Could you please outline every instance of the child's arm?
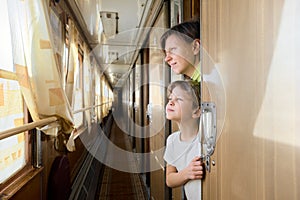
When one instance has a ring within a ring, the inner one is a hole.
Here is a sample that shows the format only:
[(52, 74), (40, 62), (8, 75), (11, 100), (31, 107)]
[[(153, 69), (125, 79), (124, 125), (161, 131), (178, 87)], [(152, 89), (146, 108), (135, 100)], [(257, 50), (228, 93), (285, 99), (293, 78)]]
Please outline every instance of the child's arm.
[(171, 165), (167, 165), (166, 172), (166, 183), (168, 187), (176, 187), (184, 185), (184, 184), (190, 180), (199, 179), (201, 179), (203, 176), (203, 168), (201, 160), (200, 162), (200, 157), (195, 157), (188, 166), (184, 169), (178, 172), (176, 168), (177, 167), (175, 167)]

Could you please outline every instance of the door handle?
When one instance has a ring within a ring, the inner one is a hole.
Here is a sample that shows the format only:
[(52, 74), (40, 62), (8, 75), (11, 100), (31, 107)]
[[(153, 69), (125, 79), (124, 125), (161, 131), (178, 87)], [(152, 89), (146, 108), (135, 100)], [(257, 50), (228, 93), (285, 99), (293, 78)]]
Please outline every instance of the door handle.
[(217, 135), (216, 126), (216, 107), (214, 103), (212, 102), (204, 102), (201, 104), (201, 108), (200, 127), (200, 131), (199, 138), (201, 145), (201, 157), (205, 162), (206, 168), (210, 173), (210, 157), (213, 153), (216, 145), (216, 133)]

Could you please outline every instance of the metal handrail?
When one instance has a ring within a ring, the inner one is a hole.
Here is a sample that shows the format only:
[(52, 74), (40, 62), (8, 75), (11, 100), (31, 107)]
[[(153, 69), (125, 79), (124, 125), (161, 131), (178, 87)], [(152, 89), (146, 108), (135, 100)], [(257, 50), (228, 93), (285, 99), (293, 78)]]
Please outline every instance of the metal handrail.
[[(35, 128), (43, 126), (56, 121), (59, 119), (56, 117), (50, 117), (38, 121), (29, 123), (21, 126), (9, 129), (4, 131), (0, 131), (0, 140), (1, 140), (8, 137), (21, 133), (25, 131), (31, 130)], [(73, 114), (74, 114), (85, 111), (86, 110), (91, 109), (96, 107), (105, 105), (106, 104), (110, 103), (112, 102), (108, 102), (93, 106), (78, 110), (74, 111)]]
[[(4, 131), (0, 131), (0, 140), (1, 140), (8, 137), (12, 136), (25, 131), (31, 130), (38, 127), (46, 125), (53, 122), (57, 121), (59, 119), (56, 117), (50, 117), (38, 121), (29, 123), (21, 126), (9, 129)], [(89, 107), (74, 111), (73, 114), (74, 114), (85, 111), (86, 110), (94, 108), (99, 106), (103, 106), (103, 105), (111, 103), (112, 102), (107, 102), (101, 104)]]
[(101, 104), (88, 107), (76, 110), (77, 111), (73, 111), (73, 115), (74, 114), (88, 110), (92, 109), (96, 107), (103, 106), (103, 105), (111, 103), (112, 102), (106, 102)]
[(18, 127), (13, 128), (3, 131), (0, 132), (0, 140), (26, 131), (31, 130), (35, 128), (43, 126), (56, 121), (59, 119), (56, 117), (50, 117), (38, 121), (29, 123)]

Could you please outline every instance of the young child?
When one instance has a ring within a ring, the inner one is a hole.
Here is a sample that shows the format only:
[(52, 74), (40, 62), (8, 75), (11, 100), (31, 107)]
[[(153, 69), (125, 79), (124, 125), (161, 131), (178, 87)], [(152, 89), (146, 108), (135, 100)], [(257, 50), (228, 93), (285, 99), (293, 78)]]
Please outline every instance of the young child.
[(167, 163), (166, 172), (166, 183), (168, 187), (172, 187), (184, 186), (185, 193), (188, 199), (193, 200), (198, 200), (201, 196), (201, 183), (200, 179), (202, 179), (204, 174), (204, 168), (200, 159), (200, 145), (198, 136), (199, 122), (201, 113), (200, 104), (200, 94), (199, 83), (195, 81), (180, 80), (171, 83), (168, 87), (168, 96), (169, 100), (166, 106), (166, 118), (177, 123), (179, 128), (179, 131), (172, 133), (167, 139), (166, 149), (165, 151), (164, 158)]

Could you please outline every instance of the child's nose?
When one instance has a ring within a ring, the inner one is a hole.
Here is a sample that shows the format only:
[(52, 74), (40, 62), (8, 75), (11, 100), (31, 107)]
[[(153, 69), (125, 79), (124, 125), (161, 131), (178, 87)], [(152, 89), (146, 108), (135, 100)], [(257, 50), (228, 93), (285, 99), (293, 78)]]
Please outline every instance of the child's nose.
[(174, 103), (172, 99), (170, 99), (168, 103), (170, 105), (174, 105)]

